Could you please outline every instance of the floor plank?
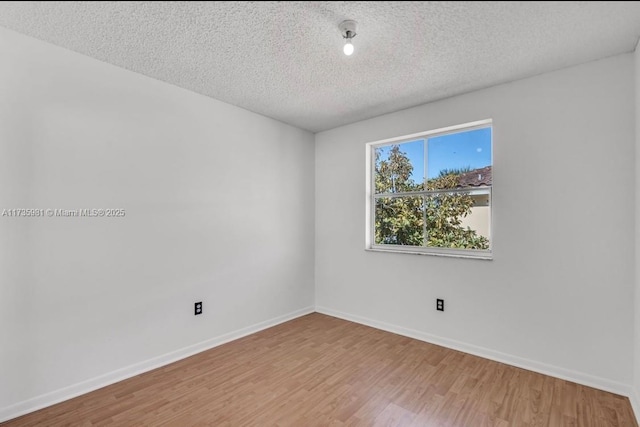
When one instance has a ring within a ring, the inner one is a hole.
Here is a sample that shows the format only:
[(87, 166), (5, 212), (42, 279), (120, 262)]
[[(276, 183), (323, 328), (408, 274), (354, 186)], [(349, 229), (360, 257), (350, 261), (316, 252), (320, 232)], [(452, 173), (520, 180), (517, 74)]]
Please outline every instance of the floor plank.
[(257, 333), (155, 370), (7, 422), (1, 426), (121, 426), (138, 425), (171, 426), (209, 425), (224, 426), (457, 426), (463, 427), (504, 426), (542, 427), (547, 426), (638, 426), (627, 398), (573, 383), (320, 314), (314, 313)]

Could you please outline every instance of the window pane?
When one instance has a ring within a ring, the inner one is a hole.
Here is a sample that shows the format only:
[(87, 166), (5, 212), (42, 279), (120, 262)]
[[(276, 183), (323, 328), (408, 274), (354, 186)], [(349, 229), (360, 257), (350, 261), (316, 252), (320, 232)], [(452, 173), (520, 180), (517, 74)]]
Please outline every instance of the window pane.
[(402, 192), (423, 190), (424, 186), (424, 140), (417, 140), (404, 143), (387, 146), (379, 147), (375, 149), (375, 190), (376, 194), (387, 193), (398, 193)]
[(474, 187), (491, 186), (492, 182), (491, 167), (492, 163), (491, 142), (491, 128), (484, 128), (455, 133), (429, 138), (427, 143), (428, 157), (428, 176), (427, 189), (440, 189)]
[(375, 202), (375, 244), (386, 244), (401, 245), (422, 246), (424, 241), (423, 197), (417, 196), (412, 196), (408, 197), (378, 198)]
[(372, 163), (368, 178), (373, 188), (370, 201), (373, 205), (369, 211), (372, 215), (367, 242), (368, 248), (377, 249), (386, 246), (388, 250), (411, 253), (437, 254), (491, 259), (492, 128), (490, 119), (459, 126), (455, 132), (450, 128), (429, 131), (400, 139), (401, 143), (393, 144), (384, 141), (366, 144), (371, 147)]
[(471, 194), (464, 192), (456, 192), (428, 196), (425, 198), (427, 222), (427, 246), (432, 247), (466, 249), (489, 249), (490, 223), (490, 194)]

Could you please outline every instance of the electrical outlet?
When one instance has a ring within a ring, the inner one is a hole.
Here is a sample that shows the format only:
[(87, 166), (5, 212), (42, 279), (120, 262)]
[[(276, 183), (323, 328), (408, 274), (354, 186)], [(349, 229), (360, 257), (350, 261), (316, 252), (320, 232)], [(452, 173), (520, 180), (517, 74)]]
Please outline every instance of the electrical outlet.
[(200, 302), (196, 302), (194, 305), (194, 315), (197, 315), (202, 314), (203, 307), (202, 304), (204, 303)]
[(444, 311), (444, 300), (442, 299), (437, 299), (436, 302), (436, 309), (439, 311)]

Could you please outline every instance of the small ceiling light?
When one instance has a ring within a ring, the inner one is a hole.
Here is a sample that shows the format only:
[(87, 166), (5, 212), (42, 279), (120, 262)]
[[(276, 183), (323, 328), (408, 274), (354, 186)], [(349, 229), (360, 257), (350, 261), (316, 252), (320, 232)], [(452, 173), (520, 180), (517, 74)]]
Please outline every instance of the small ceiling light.
[(357, 23), (352, 20), (346, 20), (340, 23), (339, 28), (345, 41), (345, 44), (343, 50), (345, 55), (350, 56), (354, 51), (354, 47), (352, 43), (352, 39), (356, 36), (356, 27)]

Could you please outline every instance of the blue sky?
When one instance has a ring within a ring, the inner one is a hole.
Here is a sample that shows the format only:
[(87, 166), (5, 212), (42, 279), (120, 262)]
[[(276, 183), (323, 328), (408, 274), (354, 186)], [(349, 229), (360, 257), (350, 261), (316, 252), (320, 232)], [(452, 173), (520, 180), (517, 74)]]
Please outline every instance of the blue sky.
[[(491, 128), (483, 128), (474, 130), (439, 136), (427, 139), (428, 155), (428, 179), (436, 177), (442, 169), (455, 169), (467, 167), (471, 169), (481, 168), (492, 164), (491, 147)], [(415, 182), (421, 182), (424, 178), (424, 157), (425, 139), (421, 139), (400, 144), (400, 149), (407, 154), (414, 168), (412, 176)], [(386, 159), (392, 146), (387, 146), (376, 149), (381, 153), (381, 159)]]

